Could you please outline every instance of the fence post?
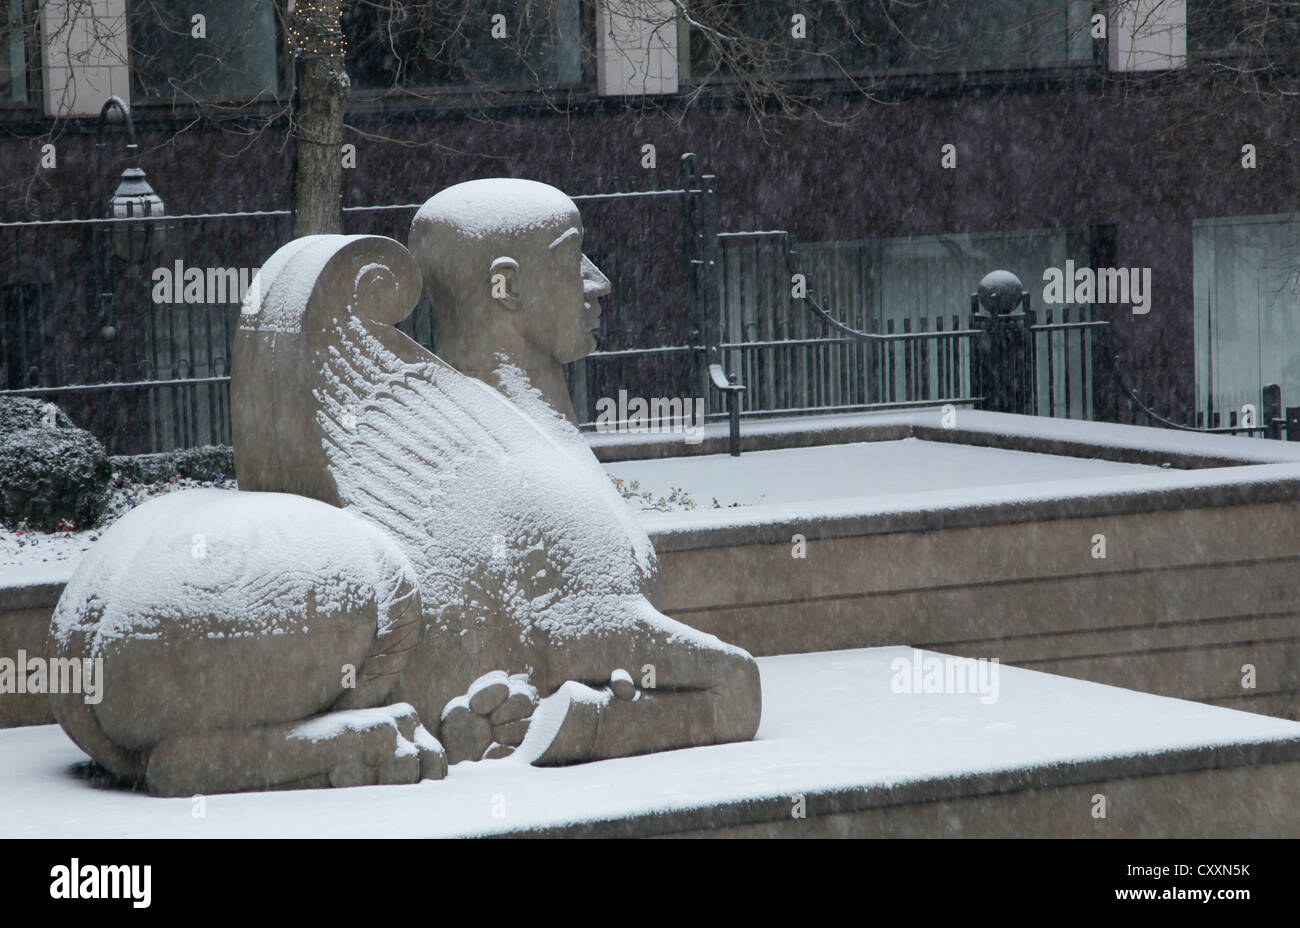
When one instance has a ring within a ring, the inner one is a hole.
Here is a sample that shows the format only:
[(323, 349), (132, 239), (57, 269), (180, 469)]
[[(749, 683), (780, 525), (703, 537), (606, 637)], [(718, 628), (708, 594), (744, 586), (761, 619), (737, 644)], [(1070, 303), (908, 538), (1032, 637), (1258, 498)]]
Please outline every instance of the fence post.
[(683, 206), (683, 250), (687, 264), (686, 271), (687, 307), (691, 329), (688, 335), (688, 343), (695, 349), (687, 363), (692, 381), (707, 391), (707, 369), (700, 356), (705, 355), (702, 299), (703, 279), (703, 258), (699, 241), (700, 201), (702, 194), (696, 172), (696, 154), (687, 151), (680, 159), (680, 183), (684, 191)]
[[(701, 383), (706, 391), (710, 379), (707, 369), (710, 359), (715, 358), (725, 364), (720, 347), (723, 339), (723, 322), (717, 275), (720, 264), (720, 243), (717, 235), (718, 231), (716, 189), (716, 175), (706, 174), (701, 177), (702, 196), (699, 205), (697, 232), (700, 244), (702, 293), (700, 297), (704, 352), (700, 352)], [(701, 392), (701, 396), (707, 400), (708, 392)]]
[(980, 281), (977, 292), (971, 295), (971, 327), (983, 330), (983, 336), (974, 340), (974, 393), (983, 396), (982, 408), (992, 411), (1031, 415), (1036, 413), (1033, 318), (1029, 294), (1014, 274), (1000, 270), (989, 273)]
[(716, 175), (696, 173), (696, 154), (686, 152), (681, 159), (681, 180), (685, 203), (683, 214), (684, 249), (688, 262), (688, 296), (692, 327), (690, 342), (695, 349), (691, 362), (692, 376), (700, 395), (707, 401), (710, 395), (710, 376), (708, 368), (720, 342), (720, 320), (717, 308), (718, 299), (716, 274), (718, 262)]
[(1113, 330), (1116, 322), (1104, 319), (1110, 324), (1094, 330), (1090, 359), (1090, 374), (1092, 385), (1093, 421), (1120, 422), (1120, 390), (1116, 381), (1115, 364), (1115, 336)]
[(1279, 384), (1270, 384), (1263, 387), (1262, 394), (1262, 424), (1267, 430), (1265, 434), (1271, 439), (1281, 439), (1282, 415), (1281, 389)]

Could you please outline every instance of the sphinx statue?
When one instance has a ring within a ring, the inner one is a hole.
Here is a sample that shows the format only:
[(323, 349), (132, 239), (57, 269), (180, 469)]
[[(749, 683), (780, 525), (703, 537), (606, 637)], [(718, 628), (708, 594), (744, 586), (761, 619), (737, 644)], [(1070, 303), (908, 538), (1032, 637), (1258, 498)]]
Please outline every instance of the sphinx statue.
[[(163, 795), (255, 789), (402, 782), (441, 776), (461, 760), (561, 764), (753, 738), (762, 712), (758, 666), (747, 652), (658, 613), (644, 595), (657, 567), (652, 545), (557, 402), (555, 382), (536, 387), (521, 365), (556, 360), (562, 338), (582, 339), (523, 322), (523, 313), (547, 307), (585, 326), (602, 280), (582, 255), (576, 208), (556, 190), (509, 190), (514, 208), (457, 227), (462, 243), (412, 232), (416, 258), (396, 241), (378, 236), (309, 236), (284, 245), (264, 266), (242, 310), (232, 364), (232, 422), (240, 491), (183, 491), (140, 506), (109, 530), (79, 568), (55, 611), (51, 639), (64, 657), (104, 657), (102, 702), (90, 707), (75, 697), (55, 697), (55, 714), (74, 741), (108, 769)], [(509, 349), (469, 377), (396, 330), (426, 285), (418, 264), (437, 266), (429, 248), (465, 256), (488, 252), (486, 272), (466, 257), (460, 307), (493, 307), (516, 316), (518, 340), (484, 323)], [(528, 350), (553, 335), (550, 355)]]

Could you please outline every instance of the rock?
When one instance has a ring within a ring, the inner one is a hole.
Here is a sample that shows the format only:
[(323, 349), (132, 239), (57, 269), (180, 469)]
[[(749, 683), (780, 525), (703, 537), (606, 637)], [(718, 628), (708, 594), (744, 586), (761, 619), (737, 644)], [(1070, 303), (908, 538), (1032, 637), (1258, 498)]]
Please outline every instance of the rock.
[(487, 716), (502, 704), (510, 696), (509, 677), (502, 671), (493, 671), (481, 676), (471, 684), (467, 693), (470, 708), (479, 715)]
[(529, 728), (530, 719), (526, 718), (493, 727), (493, 737), (497, 742), (514, 747), (521, 744)]
[(448, 764), (453, 765), (462, 761), (479, 759), (493, 742), (492, 729), (486, 718), (472, 711), (467, 705), (459, 704), (454, 706), (444, 715), (439, 732), (439, 738), (446, 751)]
[(489, 760), (498, 759), (510, 756), (515, 751), (514, 747), (498, 743), (494, 743), (483, 753), (482, 760)]
[(538, 702), (537, 692), (531, 687), (526, 691), (520, 691), (512, 692), (508, 698), (492, 711), (488, 718), (493, 727), (527, 718), (531, 715)]

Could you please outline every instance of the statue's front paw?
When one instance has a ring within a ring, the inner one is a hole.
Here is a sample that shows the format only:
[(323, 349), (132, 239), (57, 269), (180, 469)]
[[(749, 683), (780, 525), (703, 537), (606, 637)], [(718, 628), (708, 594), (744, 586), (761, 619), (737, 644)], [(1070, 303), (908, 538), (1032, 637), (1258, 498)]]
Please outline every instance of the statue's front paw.
[(334, 787), (415, 783), (425, 779), (443, 779), (447, 772), (447, 760), (444, 748), (421, 723), (415, 709), (408, 704), (403, 703), (379, 709), (339, 711), (298, 726), (290, 737), (309, 739), (320, 745), (330, 743), (333, 756), (328, 775), (329, 784)]
[(638, 696), (638, 691), (631, 675), (627, 670), (620, 668), (612, 672), (610, 680), (610, 689), (617, 698), (624, 701), (635, 701)]
[(450, 765), (465, 760), (492, 759), (509, 756), (524, 739), (534, 710), (539, 702), (538, 690), (529, 683), (527, 674), (508, 675), (503, 671), (493, 671), (476, 679), (465, 694), (450, 701), (443, 710), (439, 734)]

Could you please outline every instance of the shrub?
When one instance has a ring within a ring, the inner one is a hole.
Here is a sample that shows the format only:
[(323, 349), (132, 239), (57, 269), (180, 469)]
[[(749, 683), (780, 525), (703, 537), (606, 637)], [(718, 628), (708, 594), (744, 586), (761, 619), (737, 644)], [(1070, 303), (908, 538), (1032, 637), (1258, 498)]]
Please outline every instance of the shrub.
[(10, 525), (24, 523), (51, 533), (61, 526), (87, 527), (99, 520), (107, 502), (111, 469), (103, 445), (87, 431), (77, 428), (60, 409), (38, 400), (22, 397), (0, 397), (0, 520)]

